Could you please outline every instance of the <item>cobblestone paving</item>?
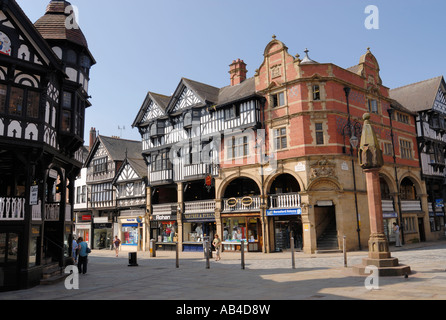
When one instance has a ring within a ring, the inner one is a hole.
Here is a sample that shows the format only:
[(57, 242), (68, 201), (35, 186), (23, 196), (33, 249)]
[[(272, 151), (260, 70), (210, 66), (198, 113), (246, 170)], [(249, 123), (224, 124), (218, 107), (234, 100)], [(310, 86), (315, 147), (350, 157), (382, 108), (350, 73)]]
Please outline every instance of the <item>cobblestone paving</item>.
[(240, 253), (223, 253), (221, 261), (210, 260), (210, 268), (207, 269), (203, 253), (180, 253), (180, 267), (175, 268), (175, 252), (157, 252), (157, 258), (150, 258), (148, 253), (138, 253), (138, 266), (128, 267), (128, 253), (121, 253), (117, 259), (112, 251), (93, 251), (89, 259), (88, 274), (79, 276), (79, 289), (67, 290), (64, 282), (46, 286), (40, 286), (27, 290), (0, 293), (0, 300), (70, 300), (74, 299), (95, 300), (110, 300), (114, 299), (135, 300), (289, 300), (329, 300), (352, 299), (381, 300), (446, 300), (446, 241), (413, 245), (408, 245), (401, 248), (391, 248), (392, 256), (398, 258), (401, 264), (410, 265), (412, 273), (408, 278), (400, 277), (380, 277), (378, 289), (368, 290), (365, 286), (366, 277), (353, 274), (351, 266), (362, 263), (362, 259), (368, 255), (365, 251), (348, 253), (348, 264), (345, 269), (342, 253), (307, 255), (299, 252), (295, 254), (295, 269), (292, 269), (291, 252), (265, 254), (261, 253), (245, 253), (245, 269), (241, 268)]

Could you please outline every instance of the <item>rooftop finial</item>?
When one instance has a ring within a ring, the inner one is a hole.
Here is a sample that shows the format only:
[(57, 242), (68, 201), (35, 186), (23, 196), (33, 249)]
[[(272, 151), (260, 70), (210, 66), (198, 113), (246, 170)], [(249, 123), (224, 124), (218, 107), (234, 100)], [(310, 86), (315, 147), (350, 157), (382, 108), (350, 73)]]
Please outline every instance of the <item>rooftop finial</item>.
[(277, 39), (276, 38), (276, 35), (274, 33), (272, 36), (273, 40)]
[(305, 52), (305, 56), (303, 60), (302, 59), (301, 64), (316, 63), (318, 62), (311, 60), (308, 54), (309, 52), (308, 48), (307, 48), (303, 51)]

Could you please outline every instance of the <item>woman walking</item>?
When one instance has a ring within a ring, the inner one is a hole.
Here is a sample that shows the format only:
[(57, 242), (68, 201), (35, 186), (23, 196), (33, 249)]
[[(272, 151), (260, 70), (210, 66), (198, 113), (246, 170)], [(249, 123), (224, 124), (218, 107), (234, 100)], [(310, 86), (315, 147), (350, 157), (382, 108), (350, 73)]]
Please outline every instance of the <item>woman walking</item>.
[(116, 255), (116, 257), (118, 257), (119, 247), (121, 242), (119, 238), (116, 235), (115, 237), (114, 244)]
[(212, 243), (216, 250), (216, 260), (214, 261), (219, 261), (221, 258), (221, 245), (222, 245), (221, 241), (218, 236), (218, 234), (215, 234), (214, 238), (213, 243)]

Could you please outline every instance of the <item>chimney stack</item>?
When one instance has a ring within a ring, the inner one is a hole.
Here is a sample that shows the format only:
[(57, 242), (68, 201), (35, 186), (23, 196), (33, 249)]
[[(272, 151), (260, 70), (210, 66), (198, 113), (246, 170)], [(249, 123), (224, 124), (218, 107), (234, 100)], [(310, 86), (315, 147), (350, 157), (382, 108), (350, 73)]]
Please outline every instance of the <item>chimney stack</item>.
[(237, 59), (238, 60), (234, 60), (230, 66), (230, 70), (229, 72), (230, 74), (231, 86), (237, 85), (243, 82), (246, 78), (247, 74), (246, 65), (243, 60)]
[(90, 131), (90, 136), (89, 147), (89, 151), (91, 150), (96, 139), (96, 129), (92, 127)]

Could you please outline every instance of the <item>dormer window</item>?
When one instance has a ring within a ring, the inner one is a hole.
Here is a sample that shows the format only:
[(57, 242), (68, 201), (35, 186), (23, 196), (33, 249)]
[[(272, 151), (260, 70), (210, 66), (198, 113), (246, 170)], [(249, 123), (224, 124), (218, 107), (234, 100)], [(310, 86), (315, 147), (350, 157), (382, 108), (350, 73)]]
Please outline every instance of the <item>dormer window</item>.
[(155, 138), (163, 135), (164, 133), (164, 122), (162, 121), (155, 121), (150, 127), (150, 134), (151, 138)]
[(196, 111), (190, 111), (185, 114), (183, 120), (183, 128), (188, 129), (186, 128), (190, 128), (194, 125), (200, 126), (200, 111), (194, 110)]

